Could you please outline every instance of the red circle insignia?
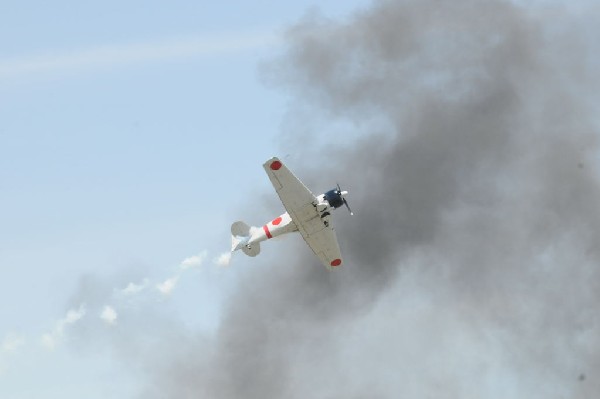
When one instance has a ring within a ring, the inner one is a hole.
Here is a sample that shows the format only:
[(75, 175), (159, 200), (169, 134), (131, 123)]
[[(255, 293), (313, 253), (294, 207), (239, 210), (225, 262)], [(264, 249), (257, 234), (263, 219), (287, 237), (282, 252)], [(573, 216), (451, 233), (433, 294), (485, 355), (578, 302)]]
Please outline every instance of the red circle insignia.
[(331, 262), (331, 266), (335, 267), (341, 265), (342, 261), (342, 260), (338, 258), (339, 259), (336, 259)]
[(271, 169), (274, 170), (279, 170), (281, 168), (282, 164), (281, 162), (276, 160), (277, 161), (272, 162), (270, 166)]
[(278, 217), (272, 221), (273, 226), (274, 225), (278, 225), (282, 222), (282, 218), (280, 217)]

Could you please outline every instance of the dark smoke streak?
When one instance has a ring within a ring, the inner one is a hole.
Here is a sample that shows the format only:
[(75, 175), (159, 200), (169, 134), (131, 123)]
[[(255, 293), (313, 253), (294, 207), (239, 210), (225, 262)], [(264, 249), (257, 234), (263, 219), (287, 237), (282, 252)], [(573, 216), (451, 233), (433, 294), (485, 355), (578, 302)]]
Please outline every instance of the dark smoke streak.
[(192, 343), (186, 355), (171, 359), (155, 373), (158, 379), (144, 396), (189, 398), (424, 397), (588, 397), (600, 391), (600, 327), (599, 218), (600, 188), (593, 165), (597, 138), (593, 99), (583, 95), (595, 81), (586, 80), (581, 42), (556, 28), (557, 21), (568, 26), (568, 18), (546, 21), (544, 15), (505, 1), (379, 1), (344, 25), (312, 16), (290, 31), (288, 53), (274, 68), (283, 82), (317, 113), (356, 124), (364, 133), (351, 147), (325, 148), (317, 156), (307, 147), (298, 157), (323, 165), (326, 170), (301, 170), (302, 165), (291, 165), (311, 185), (326, 187), (338, 179), (351, 191), (350, 201), (357, 214), (353, 219), (338, 211), (335, 221), (346, 260), (345, 269), (328, 274), (302, 245), (297, 246), (287, 264), (274, 264), (245, 279), (231, 300), (215, 342)]

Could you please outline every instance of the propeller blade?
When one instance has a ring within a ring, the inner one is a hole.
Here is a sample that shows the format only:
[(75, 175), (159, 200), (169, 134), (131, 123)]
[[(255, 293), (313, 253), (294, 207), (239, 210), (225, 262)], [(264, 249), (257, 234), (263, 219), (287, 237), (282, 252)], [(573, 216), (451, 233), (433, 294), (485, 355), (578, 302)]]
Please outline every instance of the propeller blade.
[(349, 206), (348, 202), (347, 201), (344, 197), (347, 193), (346, 191), (342, 191), (342, 190), (338, 182), (336, 182), (337, 189), (337, 193), (342, 197), (343, 202), (347, 208), (351, 215), (355, 215), (354, 214)]
[(351, 215), (354, 215), (351, 209), (348, 204), (347, 200), (344, 197), (343, 200), (344, 203)]

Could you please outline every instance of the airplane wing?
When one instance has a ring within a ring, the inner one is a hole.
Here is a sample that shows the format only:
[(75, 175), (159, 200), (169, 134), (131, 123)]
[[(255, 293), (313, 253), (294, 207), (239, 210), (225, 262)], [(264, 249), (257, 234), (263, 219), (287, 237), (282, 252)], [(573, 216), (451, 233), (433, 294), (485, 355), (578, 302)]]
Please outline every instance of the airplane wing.
[(307, 187), (277, 158), (273, 157), (263, 164), (263, 166), (283, 204), (304, 239), (315, 254), (328, 269), (342, 264), (341, 255), (334, 229), (330, 226), (325, 225), (314, 205), (317, 199)]
[(315, 224), (309, 228), (314, 231), (310, 234), (305, 234), (302, 229), (299, 229), (301, 234), (309, 246), (327, 269), (331, 271), (333, 267), (341, 266), (342, 262), (341, 253), (335, 231), (331, 226), (325, 226), (320, 218), (319, 218), (303, 223), (306, 232), (308, 225)]

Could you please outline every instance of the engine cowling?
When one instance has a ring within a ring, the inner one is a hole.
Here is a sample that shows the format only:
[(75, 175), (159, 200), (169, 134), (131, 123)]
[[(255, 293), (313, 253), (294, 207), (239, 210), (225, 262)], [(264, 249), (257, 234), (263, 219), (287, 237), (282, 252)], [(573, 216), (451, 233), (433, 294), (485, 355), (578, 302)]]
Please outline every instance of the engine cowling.
[(333, 189), (328, 191), (324, 194), (324, 198), (329, 204), (331, 206), (334, 208), (338, 208), (344, 205), (343, 197), (342, 196), (341, 191), (340, 191), (336, 189)]

